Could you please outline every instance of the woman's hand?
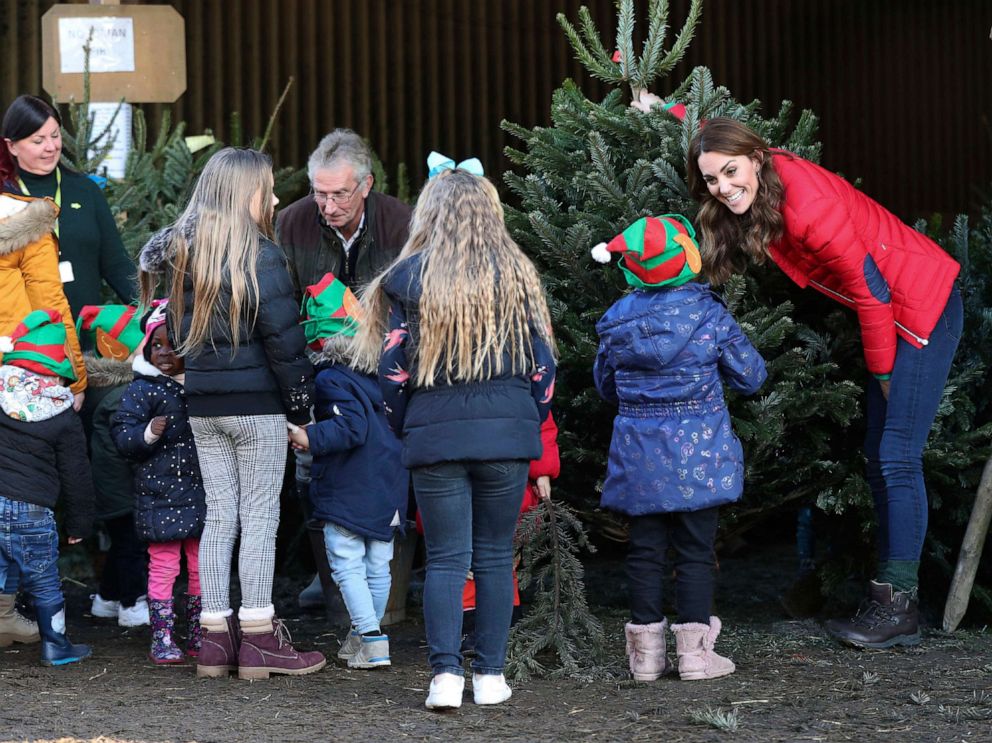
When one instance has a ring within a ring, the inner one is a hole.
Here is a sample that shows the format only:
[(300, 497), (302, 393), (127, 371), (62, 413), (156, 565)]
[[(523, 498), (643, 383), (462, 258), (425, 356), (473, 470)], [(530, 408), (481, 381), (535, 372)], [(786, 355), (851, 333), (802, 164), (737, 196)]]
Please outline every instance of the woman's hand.
[(74, 410), (78, 413), (83, 405), (85, 396), (85, 392), (81, 391), (73, 394), (73, 402), (72, 406)]
[(69, 545), (74, 545), (79, 543), (83, 541), (83, 537), (76, 537), (70, 536), (66, 539)]
[(551, 481), (549, 476), (541, 476), (536, 479), (535, 484), (538, 496), (543, 501), (548, 501), (551, 497)]

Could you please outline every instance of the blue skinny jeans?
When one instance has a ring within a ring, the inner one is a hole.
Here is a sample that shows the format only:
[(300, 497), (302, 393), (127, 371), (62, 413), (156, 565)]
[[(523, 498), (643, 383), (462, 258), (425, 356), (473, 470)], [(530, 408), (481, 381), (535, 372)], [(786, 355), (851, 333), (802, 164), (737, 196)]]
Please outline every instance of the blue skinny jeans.
[(899, 337), (888, 400), (884, 398), (878, 380), (872, 379), (867, 388), (867, 426), (865, 444), (868, 480), (874, 501), (877, 519), (878, 561), (918, 561), (921, 555), (928, 523), (928, 502), (922, 468), (922, 454), (939, 405), (963, 327), (963, 304), (956, 284), (944, 310), (931, 334), (927, 345), (919, 349)]
[(468, 571), (472, 569), (476, 585), (476, 657), (471, 664), (474, 673), (499, 675), (503, 672), (513, 605), (513, 537), (527, 480), (529, 462), (520, 460), (449, 462), (412, 469), (412, 479), (424, 529), (427, 557), (424, 603), (425, 628), (429, 649), (429, 662), (435, 674), (445, 672), (463, 675), (461, 644), (463, 611), (462, 594)]

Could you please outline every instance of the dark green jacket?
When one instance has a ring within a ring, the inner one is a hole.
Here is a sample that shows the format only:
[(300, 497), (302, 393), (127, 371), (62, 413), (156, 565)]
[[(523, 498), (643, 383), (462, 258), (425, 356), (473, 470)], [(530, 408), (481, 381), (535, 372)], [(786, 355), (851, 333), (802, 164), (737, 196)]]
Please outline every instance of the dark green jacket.
[(129, 362), (95, 357), (87, 354), (85, 358), (90, 381), (81, 413), (90, 443), (90, 456), (96, 499), (96, 518), (101, 519), (110, 519), (130, 513), (135, 509), (135, 499), (133, 487), (134, 467), (118, 451), (111, 435), (110, 421), (116, 412), (122, 395), (133, 378), (133, 372)]
[(278, 214), (276, 223), (277, 241), (287, 257), (298, 303), (306, 286), (318, 283), (326, 273), (331, 272), (354, 290), (360, 290), (394, 260), (407, 240), (412, 210), (410, 206), (390, 196), (373, 191), (365, 200), (365, 225), (361, 234), (351, 248), (354, 270), (350, 273), (345, 265), (346, 256), (340, 238), (323, 220), (312, 196), (308, 195), (292, 203)]
[[(73, 316), (77, 317), (82, 306), (103, 304), (102, 280), (106, 281), (123, 303), (131, 303), (136, 297), (136, 270), (133, 262), (126, 252), (105, 197), (97, 185), (86, 176), (60, 166), (62, 176), (61, 187), (61, 211), (59, 217), (59, 260), (71, 262), (74, 280), (63, 285)], [(45, 176), (18, 171), (31, 196), (54, 198), (57, 188), (55, 172)]]

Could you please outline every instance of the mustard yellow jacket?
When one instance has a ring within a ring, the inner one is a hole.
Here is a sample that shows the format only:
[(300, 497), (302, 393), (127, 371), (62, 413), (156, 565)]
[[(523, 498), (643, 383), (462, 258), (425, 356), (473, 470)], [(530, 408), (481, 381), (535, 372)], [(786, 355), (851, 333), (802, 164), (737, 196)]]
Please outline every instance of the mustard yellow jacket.
[(59, 209), (50, 198), (39, 199), (0, 193), (0, 335), (9, 335), (23, 318), (35, 309), (54, 309), (61, 314), (66, 328), (69, 354), (78, 379), (70, 386), (74, 393), (85, 390), (87, 380), (85, 366), (69, 305), (64, 293), (58, 265), (58, 249), (52, 233)]

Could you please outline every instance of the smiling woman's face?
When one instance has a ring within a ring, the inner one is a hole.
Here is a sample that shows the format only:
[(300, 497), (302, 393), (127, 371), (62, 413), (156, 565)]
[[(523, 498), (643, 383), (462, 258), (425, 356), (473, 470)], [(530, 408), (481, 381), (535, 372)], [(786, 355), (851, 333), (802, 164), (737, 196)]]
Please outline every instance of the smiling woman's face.
[(52, 172), (59, 163), (62, 147), (61, 132), (59, 124), (53, 117), (49, 117), (39, 129), (30, 135), (17, 141), (5, 140), (12, 156), (16, 158), (18, 166), (23, 170), (36, 175), (46, 175)]
[(746, 155), (732, 155), (714, 151), (701, 153), (697, 162), (704, 181), (711, 195), (726, 206), (733, 214), (742, 215), (748, 211), (753, 203), (759, 188), (758, 178), (759, 162), (755, 159)]

